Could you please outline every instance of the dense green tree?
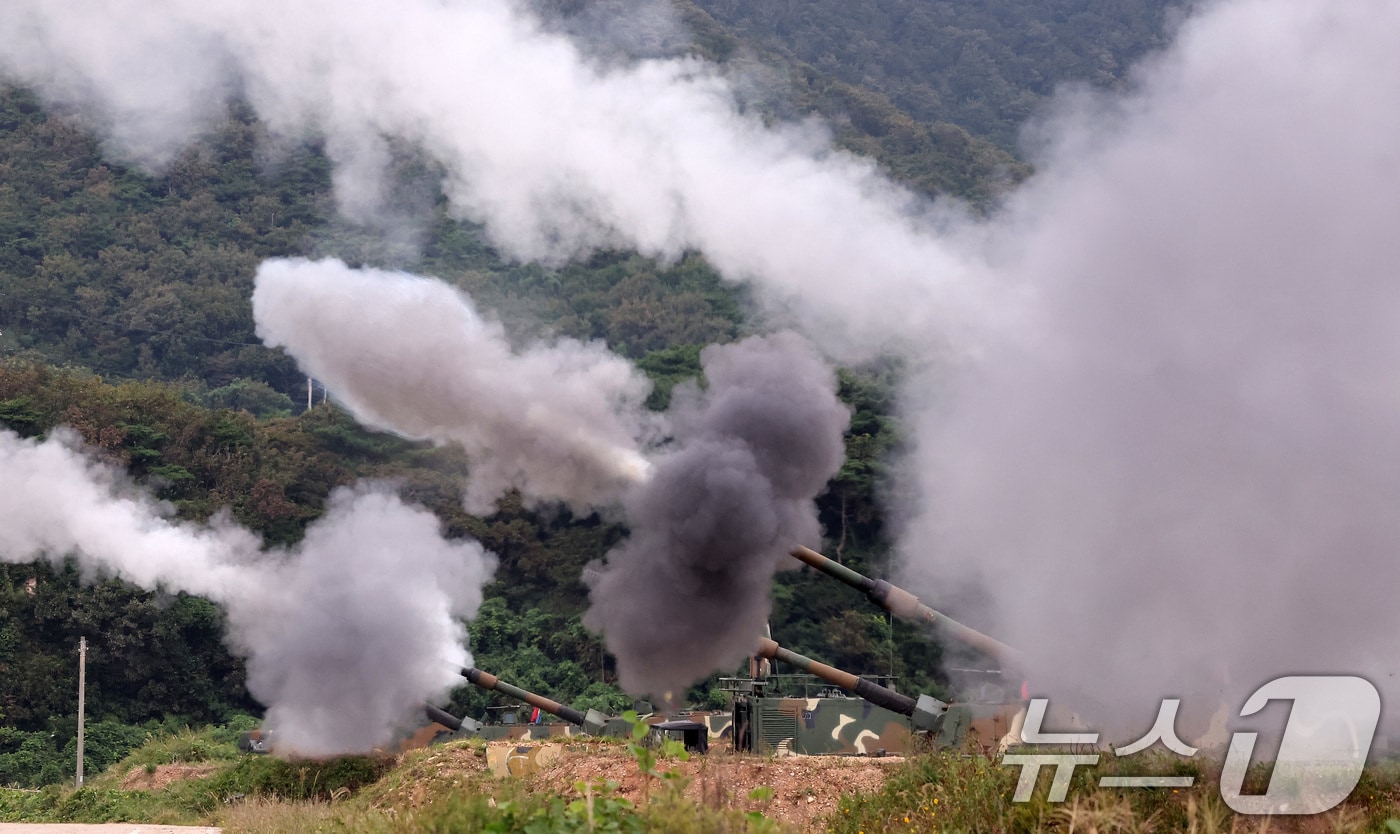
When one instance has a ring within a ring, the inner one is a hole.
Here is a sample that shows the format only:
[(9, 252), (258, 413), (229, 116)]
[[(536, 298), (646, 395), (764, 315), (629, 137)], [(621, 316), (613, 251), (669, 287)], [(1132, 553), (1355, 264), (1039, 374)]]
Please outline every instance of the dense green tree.
[[(749, 39), (816, 72), (880, 96), (923, 124), (951, 123), (1014, 150), (1020, 128), (1058, 84), (1072, 82), (1111, 88), (1126, 83), (1133, 61), (1166, 43), (1172, 10), (1187, 4), (1167, 0), (1114, 0), (1110, 2), (1026, 0), (981, 0), (977, 2), (928, 2), (924, 0), (805, 0), (799, 3), (788, 0), (681, 0), (682, 9), (692, 4), (703, 11), (688, 14), (687, 22), (710, 14), (731, 37)], [(859, 107), (851, 109), (852, 119), (860, 119)]]

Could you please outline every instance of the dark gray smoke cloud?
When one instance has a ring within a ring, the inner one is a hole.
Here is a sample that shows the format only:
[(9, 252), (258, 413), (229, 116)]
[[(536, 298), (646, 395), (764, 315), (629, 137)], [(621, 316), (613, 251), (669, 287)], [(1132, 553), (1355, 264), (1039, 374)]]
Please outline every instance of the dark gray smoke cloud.
[(953, 380), (939, 379), (943, 405), (919, 419), (925, 501), (903, 544), (913, 580), (930, 600), (948, 600), (960, 581), (977, 578), (994, 598), (993, 625), (1036, 660), (1031, 683), (1042, 691), (1081, 693), (1146, 727), (1163, 695), (1181, 694), (1212, 707), (1222, 691), (1234, 701), (1273, 675), (1324, 671), (1366, 674), (1394, 697), (1400, 645), (1400, 392), (1400, 94), (1400, 4), (1245, 0), (1212, 5), (1184, 26), (1175, 47), (1140, 71), (1138, 92), (1126, 98), (1066, 100), (1039, 170), (999, 229), (1008, 248), (999, 271), (1031, 300), (1018, 327), (995, 340)]
[(444, 541), (436, 517), (378, 489), (339, 490), (331, 496), (327, 514), (310, 527), (302, 543), (287, 551), (263, 552), (256, 536), (224, 519), (205, 526), (179, 521), (117, 471), (85, 456), (75, 435), (60, 429), (44, 442), (26, 440), (0, 429), (0, 562), (74, 559), (86, 575), (112, 575), (145, 588), (191, 592), (213, 600), (228, 611), (230, 647), (248, 658), (249, 691), (268, 708), (266, 727), (276, 732), (278, 750), (309, 755), (364, 752), (389, 743), (419, 715), (424, 701), (441, 699), (460, 682), (454, 670), (470, 663), (461, 620), (475, 614), (496, 560), (473, 541)]
[(606, 569), (591, 576), (591, 606), (584, 624), (602, 632), (618, 663), (620, 684), (631, 693), (679, 696), (690, 683), (718, 669), (731, 668), (753, 650), (769, 614), (771, 578), (796, 543), (815, 544), (821, 536), (813, 502), (844, 458), (843, 435), (850, 411), (835, 397), (835, 376), (807, 342), (792, 333), (706, 348), (701, 357), (709, 389), (678, 390), (671, 411), (677, 448), (657, 460), (651, 479), (633, 489), (624, 502), (631, 538), (608, 554)]

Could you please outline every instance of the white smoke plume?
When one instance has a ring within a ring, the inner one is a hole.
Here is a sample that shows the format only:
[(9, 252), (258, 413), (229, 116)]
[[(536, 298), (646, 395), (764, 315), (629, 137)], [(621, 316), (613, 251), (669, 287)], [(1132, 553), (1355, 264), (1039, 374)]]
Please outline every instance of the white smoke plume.
[(1183, 27), (1173, 48), (1141, 69), (1137, 93), (1120, 99), (1070, 98), (1042, 135), (1051, 139), (1037, 175), (996, 230), (1007, 246), (1001, 273), (1036, 299), (1025, 327), (993, 345), (954, 382), (941, 381), (941, 407), (921, 415), (919, 467), (927, 501), (904, 538), (910, 580), (931, 600), (953, 600), (962, 582), (975, 578), (994, 595), (993, 625), (1037, 660), (1030, 680), (1039, 691), (1084, 693), (1146, 729), (1163, 695), (1186, 695), (1185, 707), (1233, 703), (1274, 675), (1317, 672), (1365, 674), (1393, 697), (1400, 646), (1400, 513), (1400, 247), (1400, 4), (1368, 1), (1239, 0), (1212, 5)]
[(0, 491), (0, 559), (16, 564), (44, 556), (60, 559), (72, 554), (86, 573), (104, 572), (147, 589), (163, 584), (199, 595), (249, 595), (257, 590), (253, 575), (242, 568), (259, 551), (259, 538), (226, 520), (204, 526), (168, 521), (160, 507), (116, 470), (96, 463), (83, 455), (77, 435), (65, 430), (56, 431), (44, 442), (25, 441), (9, 430), (0, 429), (0, 474), (5, 488)]
[[(557, 263), (599, 247), (627, 248), (669, 258), (697, 249), (731, 280), (752, 280), (765, 292), (833, 325), (825, 339), (853, 334), (869, 345), (956, 322), (955, 311), (976, 303), (956, 261), (929, 231), (925, 205), (888, 181), (870, 161), (831, 149), (825, 132), (812, 125), (766, 127), (757, 116), (742, 114), (733, 92), (714, 67), (695, 60), (594, 61), (564, 35), (545, 31), (534, 17), (508, 0), (311, 0), (289, 6), (273, 0), (114, 0), (63, 3), (12, 0), (0, 20), (0, 69), (55, 99), (98, 113), (117, 151), (157, 167), (190, 141), (233, 92), (244, 96), (273, 131), (288, 137), (323, 136), (335, 166), (335, 186), (343, 209), (357, 218), (372, 212), (383, 189), (387, 135), (420, 147), (447, 170), (444, 190), (458, 214), (482, 223), (501, 250), (516, 257)], [(888, 317), (891, 297), (900, 298), (900, 318)]]
[(391, 494), (367, 488), (334, 492), (326, 515), (311, 526), (301, 545), (284, 552), (262, 552), (257, 537), (226, 520), (203, 526), (169, 519), (161, 506), (111, 468), (85, 456), (74, 434), (60, 429), (42, 443), (0, 432), (0, 562), (74, 559), (87, 576), (114, 576), (151, 590), (187, 591), (215, 601), (228, 611), (230, 647), (248, 658), (249, 692), (269, 709), (264, 727), (276, 732), (278, 750), (314, 756), (367, 751), (389, 743), (418, 716), (425, 701), (439, 700), (460, 681), (454, 670), (470, 663), (460, 619), (474, 615), (495, 560), (472, 541), (444, 541), (432, 513), (407, 506)]
[[(10, 75), (100, 114), (122, 152), (156, 165), (192, 138), (230, 92), (242, 93), (277, 132), (326, 137), (343, 205), (374, 206), (387, 135), (418, 144), (446, 168), (448, 199), (513, 256), (557, 261), (603, 245), (667, 256), (695, 248), (726, 274), (848, 326), (857, 337), (975, 346), (957, 378), (920, 377), (908, 401), (920, 443), (915, 468), (924, 491), (903, 540), (911, 577), (935, 604), (962, 580), (980, 580), (996, 599), (987, 616), (1035, 659), (1038, 687), (1113, 692), (1124, 710), (1149, 712), (1164, 693), (1254, 687), (1267, 674), (1328, 669), (1390, 675), (1400, 612), (1386, 595), (1396, 583), (1399, 400), (1393, 392), (1400, 351), (1394, 231), (1400, 224), (1400, 7), (1389, 0), (1225, 0), (1206, 6), (1181, 29), (1176, 46), (1144, 67), (1130, 96), (1070, 101), (1044, 131), (1039, 172), (999, 218), (966, 232), (986, 239), (991, 259), (965, 261), (914, 201), (864, 162), (829, 150), (818, 130), (770, 129), (741, 114), (716, 71), (692, 60), (655, 60), (599, 66), (504, 0), (274, 3), (269, 0), (115, 0), (59, 3), (15, 0), (0, 20), (0, 63)], [(1025, 303), (1009, 311), (978, 300), (1003, 297), (969, 278), (981, 276)]]
[(651, 386), (644, 376), (602, 344), (565, 339), (513, 351), (499, 323), (482, 317), (465, 295), (439, 280), (372, 269), (351, 269), (338, 260), (293, 260), (268, 260), (259, 267), (252, 303), (258, 334), (267, 344), (286, 348), (306, 372), (321, 380), (362, 423), (413, 438), (460, 444), (471, 460), (467, 507), (485, 515), (502, 492), (512, 487), (535, 499), (566, 501), (579, 510), (616, 501), (625, 487), (645, 477), (649, 465), (638, 449), (655, 427), (642, 406)]
[(367, 751), (387, 744), (420, 712), (425, 701), (439, 701), (462, 682), (456, 670), (473, 665), (461, 620), (475, 617), (496, 562), (476, 541), (442, 539), (439, 520), (428, 510), (403, 504), (395, 495), (364, 486), (332, 493), (327, 515), (308, 529), (306, 537), (290, 556), (260, 572), (261, 587), (252, 596), (225, 597), (234, 645), (247, 653), (249, 691), (268, 707), (264, 727), (275, 733), (275, 746), (309, 756)]

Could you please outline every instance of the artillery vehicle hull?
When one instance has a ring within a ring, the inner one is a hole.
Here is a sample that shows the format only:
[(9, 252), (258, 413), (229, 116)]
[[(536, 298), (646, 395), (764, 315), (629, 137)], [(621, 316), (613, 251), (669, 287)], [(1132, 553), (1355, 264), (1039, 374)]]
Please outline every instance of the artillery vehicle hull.
[(728, 688), (734, 693), (733, 748), (740, 751), (810, 755), (866, 755), (907, 754), (929, 749), (972, 747), (989, 752), (1003, 746), (1024, 704), (1020, 701), (1003, 703), (945, 703), (924, 695), (913, 698), (875, 680), (862, 678), (794, 653), (765, 638), (760, 643), (756, 657), (781, 660), (849, 695), (824, 693), (816, 697), (790, 697), (770, 691), (770, 683), (799, 676), (776, 676), (760, 679), (727, 679)]

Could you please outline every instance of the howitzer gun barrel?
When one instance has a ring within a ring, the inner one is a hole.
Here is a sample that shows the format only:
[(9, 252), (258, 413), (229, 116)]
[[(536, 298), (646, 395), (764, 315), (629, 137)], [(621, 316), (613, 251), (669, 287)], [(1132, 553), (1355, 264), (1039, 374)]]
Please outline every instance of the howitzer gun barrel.
[(860, 591), (875, 603), (900, 618), (912, 622), (936, 626), (943, 633), (1005, 664), (1015, 660), (1019, 652), (1006, 644), (959, 622), (925, 605), (913, 594), (884, 580), (875, 580), (840, 564), (809, 548), (800, 546), (790, 553), (796, 559)]
[(502, 681), (495, 676), (475, 668), (461, 669), (461, 674), (472, 683), (484, 689), (496, 691), (537, 708), (544, 712), (554, 715), (576, 726), (585, 727), (586, 718), (584, 714), (570, 707)]
[(757, 656), (785, 662), (885, 709), (908, 716), (914, 713), (917, 703), (915, 699), (865, 679), (786, 649), (771, 639), (762, 638), (759, 645)]
[(460, 730), (463, 724), (462, 720), (431, 704), (425, 705), (425, 712), (428, 719), (441, 725), (455, 732)]

